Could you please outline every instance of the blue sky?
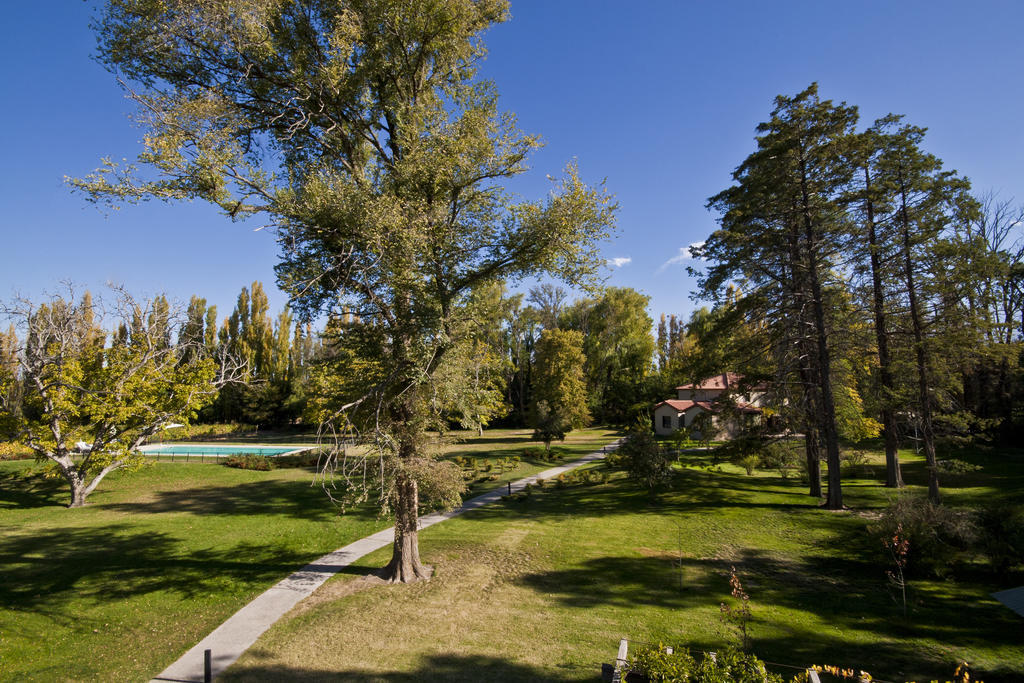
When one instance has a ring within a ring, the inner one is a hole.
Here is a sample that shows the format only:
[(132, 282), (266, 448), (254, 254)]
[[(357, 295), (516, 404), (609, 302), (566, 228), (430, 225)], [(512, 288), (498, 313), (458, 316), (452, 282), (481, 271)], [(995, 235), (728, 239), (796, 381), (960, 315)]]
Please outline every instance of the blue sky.
[[(525, 198), (539, 198), (568, 161), (575, 160), (587, 181), (605, 181), (620, 203), (618, 236), (604, 247), (605, 256), (622, 264), (610, 270), (608, 284), (635, 288), (650, 296), (652, 318), (662, 312), (686, 315), (695, 306), (679, 250), (704, 238), (716, 225), (704, 206), (706, 199), (729, 185), (731, 172), (753, 149), (754, 127), (769, 115), (774, 95), (795, 93), (817, 80), (823, 97), (859, 105), (864, 124), (890, 112), (905, 114), (909, 122), (930, 128), (924, 146), (973, 181), (975, 190), (1024, 201), (1022, 104), (1024, 100), (1018, 30), (1024, 25), (1024, 2), (635, 2), (511, 0), (512, 21), (491, 30), (485, 39), (491, 52), (481, 74), (496, 81), (503, 108), (517, 113), (523, 131), (540, 134), (547, 144), (532, 160), (532, 171), (512, 186)], [(4, 106), (0, 108), (0, 145), (7, 161), (0, 168), (0, 299), (19, 292), (36, 298), (66, 279), (97, 290), (111, 280), (145, 296), (164, 291), (180, 300), (199, 293), (228, 315), (240, 288), (257, 278), (268, 287), (274, 312), (287, 300), (273, 285), (277, 250), (272, 234), (228, 221), (204, 205), (151, 203), (106, 213), (67, 191), (62, 177), (90, 172), (103, 156), (133, 158), (141, 135), (126, 118), (131, 108), (111, 76), (91, 59), (95, 41), (87, 25), (95, 3), (67, 0), (43, 3), (16, 3), (6, 9), (5, 35), (0, 44)]]

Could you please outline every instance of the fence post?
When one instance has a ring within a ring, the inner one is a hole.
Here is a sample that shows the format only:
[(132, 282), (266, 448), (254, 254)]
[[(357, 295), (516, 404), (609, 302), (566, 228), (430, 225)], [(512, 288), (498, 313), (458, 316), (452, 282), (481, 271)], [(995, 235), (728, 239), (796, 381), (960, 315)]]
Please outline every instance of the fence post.
[(511, 481), (507, 482), (508, 491), (508, 495), (510, 495), (512, 494), (511, 485)]
[(204, 652), (204, 683), (211, 683), (212, 679), (212, 663), (211, 650), (207, 648)]
[(612, 679), (613, 683), (621, 683), (623, 674), (622, 673), (627, 661), (628, 641), (626, 638), (622, 638), (620, 642), (613, 675)]

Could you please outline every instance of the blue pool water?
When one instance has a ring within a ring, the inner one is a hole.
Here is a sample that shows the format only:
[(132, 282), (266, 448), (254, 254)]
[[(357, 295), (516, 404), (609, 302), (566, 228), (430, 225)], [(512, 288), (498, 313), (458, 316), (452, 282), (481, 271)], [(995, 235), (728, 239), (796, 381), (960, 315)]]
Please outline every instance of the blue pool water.
[(235, 455), (250, 455), (273, 456), (304, 451), (310, 447), (298, 446), (269, 446), (256, 444), (252, 445), (215, 445), (193, 444), (150, 444), (141, 447), (139, 451), (145, 455), (181, 455), (212, 456), (221, 457)]

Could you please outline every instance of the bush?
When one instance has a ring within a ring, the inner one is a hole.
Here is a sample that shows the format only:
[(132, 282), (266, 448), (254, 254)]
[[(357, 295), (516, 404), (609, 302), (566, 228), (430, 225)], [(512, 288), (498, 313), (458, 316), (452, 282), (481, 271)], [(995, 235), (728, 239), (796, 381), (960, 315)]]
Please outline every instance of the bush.
[(35, 457), (33, 452), (25, 446), (11, 442), (0, 442), (0, 461), (5, 460), (10, 460), (31, 459)]
[(982, 509), (979, 515), (979, 525), (981, 533), (980, 549), (995, 571), (1003, 575), (1024, 562), (1024, 505), (1014, 505), (1006, 503), (998, 503)]
[(799, 443), (791, 440), (768, 443), (761, 451), (759, 467), (763, 469), (775, 469), (783, 479), (787, 479), (793, 473), (799, 471), (803, 460), (803, 452)]
[(224, 462), (225, 466), (249, 470), (266, 471), (275, 470), (277, 466), (275, 462), (266, 456), (250, 454), (244, 454), (227, 457)]
[[(880, 540), (879, 549), (883, 548), (882, 543), (894, 537), (898, 529), (902, 528), (901, 536), (909, 541), (909, 548), (906, 571), (908, 575), (923, 575), (942, 576), (979, 539), (979, 531), (972, 514), (968, 511), (933, 504), (925, 498), (911, 495), (901, 495), (893, 500), (877, 522), (869, 527), (870, 532)], [(886, 566), (890, 561), (886, 558)]]
[(859, 469), (864, 468), (868, 461), (868, 457), (867, 453), (861, 450), (844, 450), (840, 457), (841, 467), (845, 468), (851, 474)]
[(540, 460), (546, 459), (547, 455), (545, 449), (538, 447), (530, 447), (523, 449), (521, 458), (542, 459)]
[(745, 654), (732, 649), (719, 652), (713, 657), (707, 653), (702, 653), (699, 661), (685, 651), (667, 654), (661, 646), (640, 649), (630, 659), (629, 665), (632, 672), (639, 673), (652, 682), (677, 683), (783, 683), (781, 676), (767, 671), (763, 662), (751, 654)]
[(961, 475), (979, 471), (983, 469), (981, 466), (973, 464), (963, 460), (952, 458), (937, 461), (937, 468), (940, 473), (955, 475)]
[(743, 468), (748, 476), (752, 476), (756, 467), (760, 464), (761, 458), (756, 454), (749, 454), (739, 458), (736, 462), (737, 465)]
[(672, 458), (659, 446), (648, 424), (644, 421), (636, 424), (630, 429), (617, 451), (624, 457), (625, 467), (630, 478), (635, 479), (652, 491), (659, 484), (670, 478)]

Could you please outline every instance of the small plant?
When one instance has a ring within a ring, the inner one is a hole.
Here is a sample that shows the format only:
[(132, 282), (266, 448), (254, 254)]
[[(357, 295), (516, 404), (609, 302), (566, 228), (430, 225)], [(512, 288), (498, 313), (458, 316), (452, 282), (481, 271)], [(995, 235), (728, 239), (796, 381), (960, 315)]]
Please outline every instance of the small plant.
[[(969, 511), (945, 505), (935, 505), (921, 496), (903, 494), (894, 498), (877, 522), (869, 526), (869, 530), (883, 545), (897, 534), (908, 541), (914, 552), (908, 556), (904, 572), (909, 577), (929, 575), (939, 577), (946, 575), (953, 565), (970, 555), (977, 543), (980, 534), (974, 515)], [(884, 563), (888, 567), (890, 559), (887, 552), (884, 556)]]
[(751, 454), (740, 457), (736, 462), (737, 465), (743, 468), (748, 476), (752, 476), (756, 467), (760, 464), (761, 458), (755, 454)]
[(896, 529), (892, 536), (883, 542), (893, 564), (893, 568), (886, 571), (890, 586), (896, 589), (901, 599), (904, 617), (907, 615), (906, 588), (906, 578), (904, 573), (909, 555), (910, 543), (903, 531), (902, 524), (898, 523)]
[(750, 647), (750, 636), (749, 623), (751, 619), (750, 596), (745, 593), (736, 571), (735, 567), (731, 567), (729, 583), (732, 597), (739, 602), (734, 606), (728, 605), (724, 602), (720, 604), (720, 610), (723, 623), (735, 630), (742, 650), (747, 651)]
[(863, 469), (868, 461), (868, 456), (866, 452), (861, 450), (849, 450), (843, 452), (840, 458), (841, 462), (841, 466), (846, 468), (851, 472)]
[(519, 458), (545, 459), (547, 455), (545, 449), (538, 447), (530, 447), (523, 449), (521, 457)]

